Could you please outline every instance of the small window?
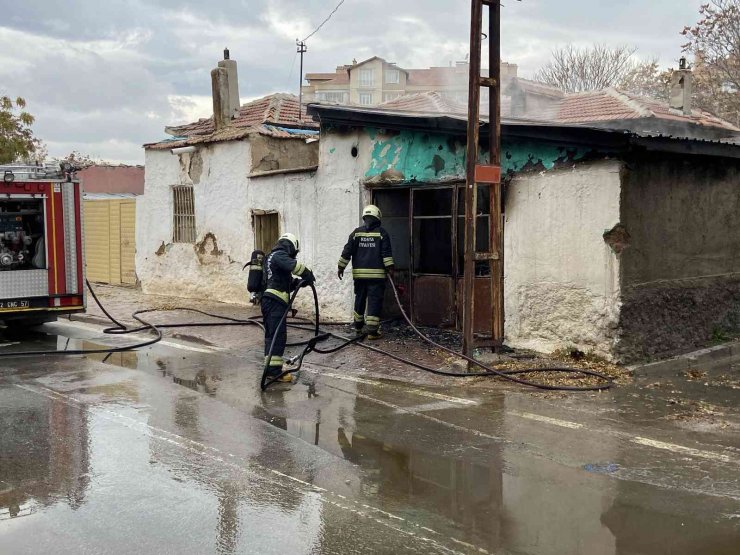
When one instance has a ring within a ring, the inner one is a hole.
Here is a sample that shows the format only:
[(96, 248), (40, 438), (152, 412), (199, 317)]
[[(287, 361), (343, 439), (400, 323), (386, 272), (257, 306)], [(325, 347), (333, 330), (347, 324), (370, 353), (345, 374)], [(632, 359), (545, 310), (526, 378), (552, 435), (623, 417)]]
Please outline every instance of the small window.
[(279, 216), (277, 212), (263, 213), (253, 213), (254, 246), (255, 250), (260, 250), (268, 254), (277, 242), (280, 236), (279, 229)]
[(372, 93), (368, 92), (362, 92), (360, 93), (359, 94), (359, 103), (362, 105), (372, 105), (373, 103), (373, 97)]
[(385, 84), (400, 84), (400, 71), (397, 69), (389, 69), (385, 71)]
[(374, 86), (374, 69), (359, 69), (359, 81), (361, 87), (370, 87)]
[(397, 92), (393, 91), (395, 92), (384, 92), (383, 95), (383, 102), (387, 102), (399, 98), (402, 94), (403, 93), (399, 91)]
[(173, 214), (173, 243), (195, 243), (196, 237), (196, 233), (193, 186), (175, 186), (173, 189), (173, 203), (174, 207)]
[(323, 91), (316, 93), (316, 99), (320, 101), (324, 101), (342, 103), (347, 103), (347, 93), (342, 91)]

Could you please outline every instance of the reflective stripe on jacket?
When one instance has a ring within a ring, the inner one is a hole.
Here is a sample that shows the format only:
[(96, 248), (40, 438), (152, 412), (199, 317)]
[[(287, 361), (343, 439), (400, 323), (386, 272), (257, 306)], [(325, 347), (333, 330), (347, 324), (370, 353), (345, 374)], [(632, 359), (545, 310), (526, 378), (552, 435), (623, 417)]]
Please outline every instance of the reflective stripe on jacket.
[(352, 263), (354, 279), (385, 279), (386, 269), (394, 265), (390, 236), (385, 229), (381, 227), (378, 220), (369, 225), (361, 226), (352, 232), (338, 262), (339, 269), (345, 269), (350, 262)]
[(293, 275), (300, 275), (306, 272), (307, 268), (289, 255), (286, 249), (280, 245), (277, 245), (266, 258), (264, 264), (264, 271), (266, 274), (266, 288), (264, 292), (264, 296), (271, 297), (288, 304), (292, 289)]

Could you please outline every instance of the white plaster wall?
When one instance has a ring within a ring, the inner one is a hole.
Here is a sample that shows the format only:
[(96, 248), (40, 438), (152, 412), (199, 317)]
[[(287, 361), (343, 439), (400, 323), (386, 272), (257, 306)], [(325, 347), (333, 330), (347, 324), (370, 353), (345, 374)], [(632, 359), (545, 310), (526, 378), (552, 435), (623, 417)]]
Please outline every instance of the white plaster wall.
[[(201, 175), (193, 181), (188, 172), (192, 155), (173, 155), (168, 151), (146, 150), (145, 194), (137, 199), (137, 272), (145, 293), (209, 299), (243, 304), (248, 300), (246, 290), (246, 273), (241, 271), (251, 252), (251, 223), (247, 200), (248, 175), (250, 164), (249, 144), (245, 141), (234, 141), (198, 148), (203, 163)], [(197, 245), (172, 243), (173, 211), (172, 189), (173, 185), (194, 185)], [(209, 241), (199, 246), (208, 233), (215, 235), (215, 243)]]
[(609, 358), (615, 340), (619, 306), (619, 260), (603, 239), (603, 234), (619, 222), (620, 184), (620, 162), (614, 161), (577, 164), (574, 168), (517, 176), (507, 190), (505, 232), (505, 301), (506, 319), (505, 330), (507, 344), (545, 352), (571, 345)]
[[(246, 272), (241, 271), (254, 248), (252, 213), (255, 209), (279, 212), (281, 233), (293, 232), (301, 239), (300, 259), (315, 272), (322, 318), (344, 321), (351, 319), (352, 303), (352, 276), (340, 282), (336, 275), (338, 258), (350, 232), (359, 225), (361, 204), (369, 198), (369, 194), (361, 192), (360, 180), (369, 164), (370, 140), (363, 132), (344, 134), (329, 132), (322, 139), (320, 147), (320, 166), (318, 171), (250, 178), (250, 150), (248, 141), (232, 141), (199, 148), (204, 167), (195, 184), (188, 172), (192, 155), (173, 155), (168, 151), (146, 150), (145, 194), (137, 200), (137, 271), (144, 292), (240, 303), (247, 303)], [(192, 184), (194, 188), (197, 234), (196, 245), (172, 243), (173, 208), (172, 185)], [(206, 253), (197, 253), (198, 245), (209, 232), (215, 236), (219, 254), (212, 254), (213, 244), (204, 245)], [(312, 297), (306, 292), (299, 295), (296, 307), (307, 313), (313, 310)], [(358, 158), (351, 155), (352, 146), (359, 146)]]
[[(317, 279), (316, 285), (319, 297), (322, 318), (337, 321), (350, 321), (352, 312), (352, 281), (350, 273), (341, 283), (336, 276), (338, 259), (349, 235), (360, 223), (361, 204), (367, 197), (361, 191), (360, 181), (369, 163), (370, 148), (361, 146), (357, 157), (352, 157), (352, 147), (370, 139), (360, 131), (345, 134), (329, 131), (321, 139), (319, 168), (315, 174), (279, 175), (253, 179), (249, 188), (248, 204), (254, 209), (277, 210), (280, 215), (281, 232), (291, 232), (299, 235), (302, 250), (298, 258), (311, 268)], [(295, 302), (300, 311), (312, 312), (312, 298), (306, 293), (301, 293)]]

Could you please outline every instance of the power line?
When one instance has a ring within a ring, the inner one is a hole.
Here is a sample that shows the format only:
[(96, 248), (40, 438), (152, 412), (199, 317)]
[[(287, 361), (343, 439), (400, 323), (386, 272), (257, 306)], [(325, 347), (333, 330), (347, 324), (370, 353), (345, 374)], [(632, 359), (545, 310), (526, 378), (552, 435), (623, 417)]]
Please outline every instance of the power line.
[(345, 0), (341, 0), (337, 6), (334, 9), (318, 27), (310, 34), (300, 42), (304, 42), (310, 38), (318, 32), (331, 18), (345, 2)]

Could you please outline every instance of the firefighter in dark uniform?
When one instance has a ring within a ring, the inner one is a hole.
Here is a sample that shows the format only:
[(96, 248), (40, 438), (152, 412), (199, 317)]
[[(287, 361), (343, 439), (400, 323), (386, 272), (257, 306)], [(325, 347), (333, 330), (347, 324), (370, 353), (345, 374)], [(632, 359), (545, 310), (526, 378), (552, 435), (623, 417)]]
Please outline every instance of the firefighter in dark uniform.
[(381, 226), (381, 212), (375, 205), (369, 205), (364, 209), (362, 214), (364, 225), (352, 232), (338, 262), (338, 278), (342, 279), (347, 266), (351, 261), (353, 268), (355, 298), (354, 309), (354, 325), (358, 334), (367, 334), (368, 339), (377, 339), (381, 338), (380, 321), (385, 289), (386, 274), (393, 275), (394, 265), (390, 236)]
[[(265, 332), (265, 364), (269, 365), (268, 376), (275, 377), (283, 372), (283, 357), (287, 340), (287, 322), (282, 318), (288, 308), (289, 299), (292, 293), (302, 280), (305, 285), (315, 282), (313, 272), (295, 259), (300, 249), (299, 242), (296, 236), (290, 233), (285, 233), (280, 238), (275, 246), (267, 256), (264, 263), (265, 280), (266, 284), (261, 301), (261, 307)], [(288, 374), (280, 380), (290, 382), (292, 377)], [(275, 341), (271, 354), (270, 349), (274, 337)], [(300, 279), (292, 278), (297, 275)]]

